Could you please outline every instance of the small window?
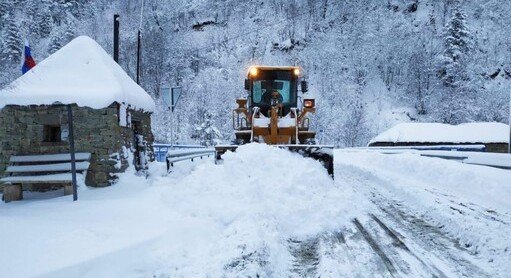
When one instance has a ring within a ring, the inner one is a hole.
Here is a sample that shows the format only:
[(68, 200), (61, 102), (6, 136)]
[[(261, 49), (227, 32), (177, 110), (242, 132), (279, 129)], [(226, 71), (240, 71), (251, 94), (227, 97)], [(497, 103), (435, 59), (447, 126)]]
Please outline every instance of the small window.
[(61, 142), (61, 127), (57, 125), (46, 125), (44, 126), (43, 135), (44, 136), (43, 138), (44, 142)]

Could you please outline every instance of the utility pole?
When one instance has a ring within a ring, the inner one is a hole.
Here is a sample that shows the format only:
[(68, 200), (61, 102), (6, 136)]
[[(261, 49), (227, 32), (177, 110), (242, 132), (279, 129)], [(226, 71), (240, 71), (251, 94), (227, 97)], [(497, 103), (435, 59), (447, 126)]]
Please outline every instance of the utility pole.
[(140, 66), (141, 60), (140, 62), (141, 56), (141, 31), (143, 22), (144, 4), (144, 0), (142, 0), (142, 2), (140, 18), (139, 26), (137, 36), (137, 55), (136, 74), (136, 83), (140, 85)]
[(116, 14), (114, 16), (114, 29), (113, 44), (114, 48), (113, 57), (115, 62), (118, 63), (119, 63), (119, 33), (120, 21), (119, 16), (120, 15)]
[(171, 149), (174, 149), (174, 107), (171, 103), (170, 111), (171, 109), (171, 119), (170, 136), (170, 141)]
[(137, 41), (137, 55), (136, 72), (136, 83), (139, 84), (140, 84), (140, 60), (141, 42), (141, 32), (142, 31), (138, 30)]

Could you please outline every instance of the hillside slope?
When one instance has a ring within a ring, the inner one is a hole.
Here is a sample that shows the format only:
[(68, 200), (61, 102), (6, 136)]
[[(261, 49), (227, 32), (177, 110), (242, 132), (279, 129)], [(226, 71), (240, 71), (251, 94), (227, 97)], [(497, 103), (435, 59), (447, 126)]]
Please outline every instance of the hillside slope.
[[(469, 121), (508, 121), (511, 41), (506, 33), (511, 26), (511, 2), (491, 0), (475, 1), (441, 0), (338, 1), (276, 0), (268, 1), (198, 0), (173, 2), (154, 0), (145, 2), (141, 26), (143, 35), (142, 86), (158, 99), (160, 87), (181, 85), (185, 93), (177, 111), (179, 127), (176, 134), (180, 142), (190, 141), (196, 127), (211, 115), (226, 141), (232, 135), (230, 113), (236, 97), (243, 96), (242, 83), (248, 66), (255, 64), (296, 64), (303, 67), (310, 83), (311, 93), (317, 97), (318, 113), (313, 124), (319, 133), (319, 140), (342, 146), (363, 145), (375, 134), (400, 121), (438, 121), (455, 123)], [(11, 70), (0, 75), (0, 84), (6, 84), (18, 75), (19, 54), (11, 55), (21, 40), (19, 33), (31, 38), (35, 60), (40, 60), (72, 37), (81, 34), (92, 36), (106, 49), (112, 49), (111, 26), (113, 12), (121, 14), (121, 66), (133, 76), (135, 68), (136, 30), (140, 25), (141, 1), (110, 1), (68, 0), (59, 2), (28, 0), (6, 0), (0, 5), (3, 48), (2, 66)], [(462, 52), (463, 58), (459, 64), (446, 64), (449, 53), (447, 26), (457, 10), (463, 13), (467, 35), (462, 42), (471, 46)], [(170, 140), (168, 112), (161, 106), (154, 119), (156, 136), (161, 142)], [(453, 86), (441, 73), (451, 65), (465, 73)]]

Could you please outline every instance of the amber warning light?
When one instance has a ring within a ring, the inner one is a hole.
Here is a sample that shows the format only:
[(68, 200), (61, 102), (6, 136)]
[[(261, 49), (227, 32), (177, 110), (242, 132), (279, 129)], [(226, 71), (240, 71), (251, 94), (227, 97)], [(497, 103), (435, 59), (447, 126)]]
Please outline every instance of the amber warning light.
[(313, 108), (315, 105), (315, 100), (313, 99), (305, 99), (304, 102), (304, 107), (307, 108)]

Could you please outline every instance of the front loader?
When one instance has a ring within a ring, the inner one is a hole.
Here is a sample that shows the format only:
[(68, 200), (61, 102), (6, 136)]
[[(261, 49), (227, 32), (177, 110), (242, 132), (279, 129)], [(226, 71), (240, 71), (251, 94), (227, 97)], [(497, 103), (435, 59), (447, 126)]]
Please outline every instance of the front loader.
[(217, 161), (221, 160), (221, 156), (227, 151), (235, 151), (238, 146), (250, 142), (258, 142), (273, 145), (293, 151), (320, 161), (333, 177), (333, 146), (317, 145), (315, 139), (316, 133), (310, 129), (311, 122), (308, 114), (316, 112), (315, 99), (298, 96), (298, 86), (302, 94), (307, 93), (307, 83), (302, 77), (300, 67), (281, 67), (255, 66), (250, 68), (245, 83), (245, 88), (248, 92), (248, 97), (236, 99), (237, 108), (233, 110), (233, 127), (235, 131), (235, 145), (220, 145), (215, 147)]

